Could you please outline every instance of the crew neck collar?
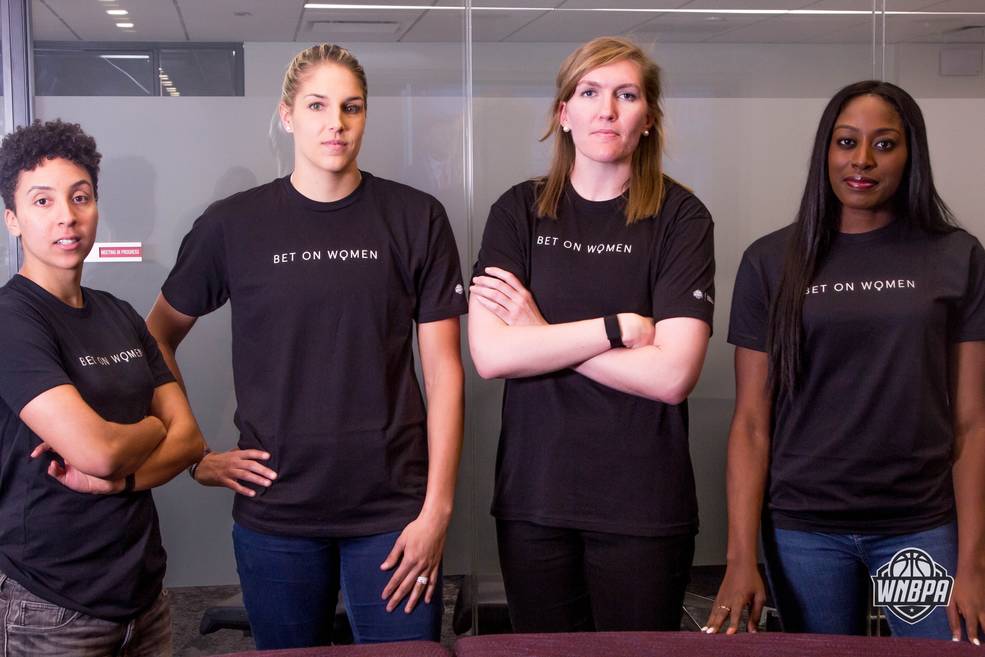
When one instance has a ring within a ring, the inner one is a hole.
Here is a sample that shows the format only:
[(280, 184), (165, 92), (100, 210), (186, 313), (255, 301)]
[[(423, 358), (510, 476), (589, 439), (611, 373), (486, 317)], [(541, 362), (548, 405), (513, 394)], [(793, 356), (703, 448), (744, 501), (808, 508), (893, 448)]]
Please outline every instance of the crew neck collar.
[(287, 195), (290, 200), (310, 210), (321, 212), (332, 212), (346, 207), (358, 201), (373, 175), (360, 170), (361, 178), (356, 188), (348, 195), (336, 201), (324, 202), (313, 200), (302, 194), (293, 184), (290, 179), (290, 174), (280, 179)]

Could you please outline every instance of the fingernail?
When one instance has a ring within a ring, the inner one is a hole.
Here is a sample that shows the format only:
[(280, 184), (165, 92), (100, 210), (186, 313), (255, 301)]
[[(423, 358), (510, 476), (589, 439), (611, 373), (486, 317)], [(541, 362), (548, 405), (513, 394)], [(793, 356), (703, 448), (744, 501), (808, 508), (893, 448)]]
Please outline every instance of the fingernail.
[(973, 644), (977, 646), (980, 646), (980, 642), (978, 638), (973, 638), (972, 641)]
[(701, 632), (707, 632), (708, 628), (707, 626), (702, 626), (701, 628)]
[(960, 636), (953, 636), (952, 638), (952, 642), (960, 642)]

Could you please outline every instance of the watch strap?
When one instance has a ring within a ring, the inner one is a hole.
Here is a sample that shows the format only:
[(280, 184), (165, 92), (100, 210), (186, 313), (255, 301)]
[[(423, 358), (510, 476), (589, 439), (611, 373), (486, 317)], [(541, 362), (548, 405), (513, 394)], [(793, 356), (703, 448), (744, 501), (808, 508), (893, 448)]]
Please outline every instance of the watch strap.
[(612, 348), (622, 348), (625, 346), (622, 340), (622, 335), (621, 328), (619, 323), (618, 316), (613, 314), (604, 316), (604, 323), (606, 334)]

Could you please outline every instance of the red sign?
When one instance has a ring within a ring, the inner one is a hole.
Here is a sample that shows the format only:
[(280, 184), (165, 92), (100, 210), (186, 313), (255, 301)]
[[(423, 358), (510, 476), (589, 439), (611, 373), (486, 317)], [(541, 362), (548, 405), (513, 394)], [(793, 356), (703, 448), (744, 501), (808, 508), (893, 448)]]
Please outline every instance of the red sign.
[(136, 247), (98, 247), (98, 258), (121, 258), (142, 257), (142, 249), (141, 245)]

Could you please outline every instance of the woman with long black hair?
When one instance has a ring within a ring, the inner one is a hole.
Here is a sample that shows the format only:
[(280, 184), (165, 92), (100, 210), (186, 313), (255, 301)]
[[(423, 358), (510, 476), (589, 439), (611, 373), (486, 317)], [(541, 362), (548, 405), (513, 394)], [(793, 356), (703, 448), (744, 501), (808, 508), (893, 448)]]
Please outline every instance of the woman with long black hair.
[[(766, 593), (757, 568), (757, 535), (761, 522), (768, 577), (784, 628), (789, 631), (864, 634), (870, 577), (875, 577), (876, 604), (886, 604), (891, 631), (897, 635), (961, 639), (961, 621), (975, 644), (985, 620), (985, 387), (985, 256), (979, 241), (958, 226), (934, 187), (923, 114), (911, 96), (893, 84), (869, 80), (843, 88), (828, 103), (818, 127), (802, 202), (795, 223), (753, 243), (742, 258), (734, 292), (728, 341), (736, 346), (736, 407), (730, 433), (728, 460), (729, 538), (727, 571), (705, 631), (737, 631), (742, 609), (749, 606), (748, 630), (754, 631)], [(902, 574), (938, 579), (955, 578), (948, 596), (923, 598), (918, 606), (893, 605), (880, 591), (879, 580)]]

